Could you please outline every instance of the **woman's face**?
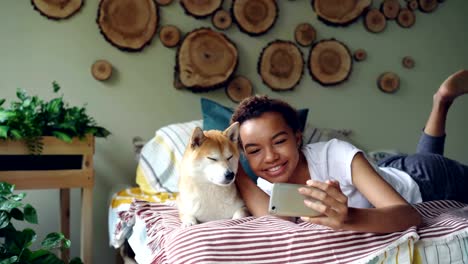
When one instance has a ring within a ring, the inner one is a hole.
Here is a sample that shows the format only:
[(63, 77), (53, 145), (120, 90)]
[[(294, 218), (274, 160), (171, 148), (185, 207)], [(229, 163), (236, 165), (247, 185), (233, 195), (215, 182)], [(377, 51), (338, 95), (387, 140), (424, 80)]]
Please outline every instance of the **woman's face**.
[(242, 146), (251, 168), (256, 175), (265, 179), (271, 182), (288, 182), (296, 169), (300, 157), (299, 146), (301, 142), (301, 133), (294, 133), (292, 129), (287, 124), (281, 114), (274, 112), (266, 112), (259, 117), (245, 121), (240, 127), (240, 137), (242, 141)]

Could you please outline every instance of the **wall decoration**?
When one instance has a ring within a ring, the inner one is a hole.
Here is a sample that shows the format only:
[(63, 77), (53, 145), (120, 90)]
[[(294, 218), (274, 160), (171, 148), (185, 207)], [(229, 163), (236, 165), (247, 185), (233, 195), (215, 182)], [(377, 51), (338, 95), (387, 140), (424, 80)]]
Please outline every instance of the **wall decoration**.
[(193, 91), (207, 91), (211, 89), (217, 88), (225, 84), (230, 79), (236, 68), (238, 63), (238, 51), (236, 46), (228, 37), (221, 33), (212, 30), (208, 28), (201, 28), (192, 31), (186, 35), (177, 52), (175, 69), (176, 79), (179, 78), (181, 85)]
[(380, 9), (381, 11), (387, 19), (391, 20), (396, 19), (400, 10), (400, 4), (398, 0), (385, 0), (381, 3), (381, 7)]
[(174, 1), (172, 0), (156, 0), (156, 3), (159, 5), (164, 6), (169, 5)]
[(50, 19), (54, 19), (56, 20), (69, 18), (79, 11), (83, 5), (83, 0), (64, 0), (60, 1), (42, 0), (31, 0), (31, 4), (33, 5), (34, 9), (38, 11), (42, 15)]
[(185, 11), (185, 13), (196, 18), (203, 18), (207, 17), (211, 15), (218, 9), (221, 7), (223, 1), (221, 0), (202, 0), (204, 1), (196, 0), (181, 0), (180, 3), (183, 8)]
[(394, 93), (399, 89), (400, 85), (400, 81), (399, 77), (396, 73), (390, 72), (384, 72), (379, 76), (377, 81), (378, 87), (380, 90), (386, 93)]
[(399, 13), (397, 18), (397, 22), (401, 27), (406, 28), (412, 27), (415, 23), (416, 22), (416, 18), (414, 12), (407, 8), (402, 8)]
[(280, 91), (292, 90), (300, 81), (303, 74), (304, 64), (303, 54), (296, 44), (290, 41), (276, 40), (269, 43), (262, 51), (257, 65), (259, 74), (261, 77), (263, 82), (273, 90)]
[(226, 93), (229, 99), (231, 99), (233, 102), (238, 103), (244, 99), (252, 95), (253, 93), (253, 88), (252, 84), (250, 80), (243, 76), (240, 75), (233, 78), (226, 88)]
[(178, 45), (181, 39), (181, 33), (179, 29), (175, 26), (171, 25), (166, 25), (161, 27), (159, 34), (159, 38), (160, 38), (162, 44), (167, 47), (174, 47)]
[(216, 28), (220, 30), (225, 30), (231, 27), (232, 23), (232, 19), (231, 15), (228, 11), (221, 9), (219, 9), (212, 17), (212, 22), (215, 28)]
[(366, 14), (364, 20), (364, 24), (366, 29), (371, 32), (374, 33), (378, 33), (383, 31), (386, 27), (386, 18), (382, 12), (377, 9), (370, 9)]
[(97, 21), (102, 35), (113, 45), (122, 50), (129, 51), (141, 51), (146, 45), (150, 43), (157, 30), (159, 16), (158, 7), (153, 0), (142, 0), (138, 1), (128, 0), (101, 0), (99, 5)]
[(278, 9), (277, 5), (276, 0), (233, 0), (232, 3), (231, 12), (234, 20), (239, 27), (241, 31), (248, 34), (252, 36), (258, 36), (264, 34), (272, 28), (277, 19), (278, 13)]
[(438, 0), (419, 0), (419, 9), (423, 12), (429, 13), (434, 11), (438, 6)]
[(298, 25), (297, 25), (294, 32), (294, 37), (296, 42), (300, 45), (304, 47), (305, 47), (309, 46), (315, 42), (316, 38), (316, 31), (314, 27), (311, 24), (307, 23), (302, 23)]
[(112, 65), (106, 60), (98, 60), (92, 64), (91, 71), (92, 75), (96, 80), (103, 81), (107, 80), (111, 77), (112, 73)]
[(367, 58), (367, 54), (365, 50), (363, 49), (357, 49), (354, 53), (353, 57), (354, 57), (355, 60), (359, 62), (360, 61), (362, 61), (366, 59)]
[(414, 68), (415, 64), (415, 63), (414, 59), (410, 56), (405, 56), (402, 60), (402, 65), (406, 68), (410, 69)]
[(350, 75), (352, 68), (352, 59), (351, 54), (346, 45), (341, 42), (334, 39), (330, 39), (328, 40), (322, 40), (314, 45), (311, 49), (309, 57), (309, 63), (308, 65), (309, 71), (313, 79), (325, 86), (336, 85), (345, 81)]
[(419, 5), (418, 0), (411, 0), (407, 2), (407, 8), (412, 11), (414, 11), (418, 9), (419, 7)]
[(313, 0), (312, 3), (313, 8), (317, 15), (320, 20), (327, 24), (332, 25), (346, 26), (356, 21), (366, 9), (370, 7), (372, 3), (372, 0), (343, 0), (339, 1), (321, 0)]

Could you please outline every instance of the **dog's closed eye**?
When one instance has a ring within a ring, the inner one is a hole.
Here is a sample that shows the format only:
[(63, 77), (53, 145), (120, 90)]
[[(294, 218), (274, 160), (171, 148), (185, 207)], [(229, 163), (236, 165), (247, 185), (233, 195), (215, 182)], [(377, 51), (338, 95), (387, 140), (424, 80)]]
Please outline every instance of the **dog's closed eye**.
[(233, 159), (233, 155), (232, 155), (226, 159), (229, 161), (232, 157)]
[(218, 159), (211, 157), (207, 157), (208, 159), (214, 161), (218, 161)]

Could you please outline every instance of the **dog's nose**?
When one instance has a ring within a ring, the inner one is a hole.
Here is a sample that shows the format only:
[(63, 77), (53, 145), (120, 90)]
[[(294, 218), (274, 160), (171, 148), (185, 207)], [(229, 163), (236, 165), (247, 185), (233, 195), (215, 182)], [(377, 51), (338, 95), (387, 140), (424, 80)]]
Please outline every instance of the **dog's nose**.
[(224, 174), (226, 180), (230, 181), (234, 179), (235, 174), (231, 171), (229, 171), (225, 172), (225, 176)]

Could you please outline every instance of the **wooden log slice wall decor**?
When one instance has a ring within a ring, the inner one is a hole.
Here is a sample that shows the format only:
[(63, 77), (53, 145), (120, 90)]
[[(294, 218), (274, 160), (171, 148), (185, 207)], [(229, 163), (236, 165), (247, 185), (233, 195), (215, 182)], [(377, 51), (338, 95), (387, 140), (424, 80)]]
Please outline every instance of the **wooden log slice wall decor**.
[(258, 62), (258, 72), (261, 77), (263, 82), (273, 90), (280, 91), (292, 90), (300, 81), (303, 74), (304, 64), (304, 60), (303, 55), (297, 45), (289, 41), (276, 40), (271, 42), (263, 49)]
[(142, 0), (138, 1), (130, 0), (100, 0), (97, 22), (102, 34), (108, 42), (120, 49), (126, 51), (141, 51), (146, 45), (150, 43), (157, 30), (159, 16), (158, 7), (153, 0)]
[(296, 26), (294, 34), (295, 41), (300, 45), (304, 47), (309, 46), (315, 42), (316, 38), (316, 31), (314, 27), (311, 24), (307, 23), (302, 23), (297, 26)]
[(438, 6), (438, 1), (436, 0), (419, 0), (419, 8), (422, 12), (429, 13), (434, 11)]
[(220, 30), (225, 30), (232, 26), (232, 19), (231, 15), (228, 11), (221, 9), (217, 11), (216, 12), (212, 17), (212, 22), (215, 27)]
[(257, 36), (261, 35), (265, 33), (272, 28), (277, 19), (278, 13), (278, 9), (277, 5), (276, 0), (233, 0), (231, 8), (232, 17), (235, 22), (239, 27), (241, 31), (248, 34), (252, 36)]
[(356, 21), (366, 9), (368, 9), (372, 3), (372, 0), (312, 0), (313, 9), (317, 15), (320, 20), (327, 24), (332, 25), (346, 26)]
[(358, 49), (355, 51), (353, 56), (356, 61), (362, 61), (366, 59), (367, 58), (367, 54), (365, 50), (363, 49)]
[(399, 13), (400, 9), (400, 4), (398, 0), (384, 0), (381, 5), (381, 11), (387, 19), (391, 20), (396, 19)]
[(42, 15), (50, 19), (58, 20), (61, 19), (65, 19), (70, 17), (79, 11), (83, 5), (83, 0), (31, 0), (31, 4), (33, 5), (34, 9), (38, 11)]
[(308, 65), (309, 71), (313, 79), (325, 86), (336, 85), (345, 81), (349, 77), (352, 70), (352, 59), (350, 51), (343, 43), (333, 39), (323, 40), (315, 44), (312, 48), (310, 52)]
[(419, 7), (418, 0), (412, 0), (408, 2), (407, 3), (407, 8), (412, 11), (414, 11), (418, 9)]
[(223, 1), (221, 0), (181, 0), (180, 3), (181, 5), (185, 11), (185, 13), (196, 18), (203, 18), (207, 17), (211, 15), (218, 9), (221, 7)]
[(177, 52), (176, 61), (176, 72), (180, 81), (183, 86), (193, 91), (207, 91), (213, 89), (218, 88), (228, 82), (234, 73), (238, 63), (238, 51), (236, 46), (228, 37), (221, 33), (212, 30), (208, 28), (201, 28), (192, 31), (186, 35)]
[(232, 79), (231, 81), (226, 88), (226, 93), (227, 95), (233, 102), (238, 103), (244, 99), (252, 95), (253, 93), (253, 88), (252, 84), (248, 78), (239, 75)]
[(382, 91), (386, 93), (394, 93), (399, 89), (400, 85), (400, 80), (398, 75), (392, 72), (383, 72), (378, 78), (377, 82), (378, 88)]
[(400, 10), (400, 11), (397, 18), (397, 22), (401, 27), (406, 28), (412, 27), (415, 23), (416, 19), (414, 12), (406, 8), (404, 8)]
[(161, 28), (159, 34), (160, 39), (163, 45), (167, 47), (174, 47), (178, 45), (181, 39), (181, 33), (179, 29), (175, 26), (171, 25), (166, 25), (162, 27)]
[(366, 29), (371, 32), (374, 33), (378, 33), (383, 31), (386, 27), (386, 19), (383, 13), (381, 12), (377, 9), (370, 9), (366, 14), (364, 20), (364, 24)]
[(98, 61), (94, 62), (91, 68), (91, 72), (93, 76), (96, 80), (102, 81), (106, 80), (110, 78), (112, 74), (112, 65), (106, 60), (96, 60)]

